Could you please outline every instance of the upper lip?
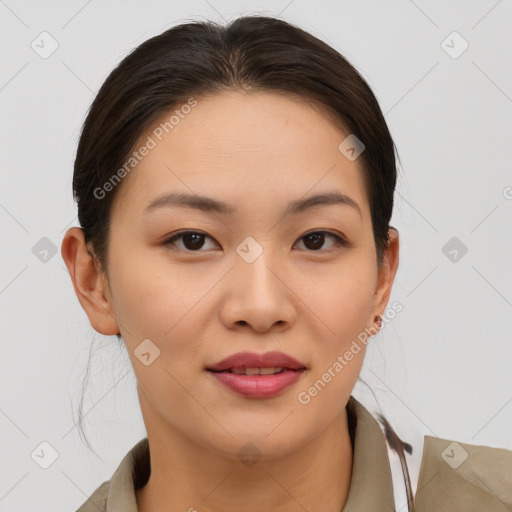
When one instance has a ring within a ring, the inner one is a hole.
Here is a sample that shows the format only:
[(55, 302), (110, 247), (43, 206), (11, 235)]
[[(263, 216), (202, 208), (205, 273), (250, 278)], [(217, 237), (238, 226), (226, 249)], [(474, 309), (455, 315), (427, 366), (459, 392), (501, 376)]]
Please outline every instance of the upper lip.
[(241, 352), (231, 355), (212, 365), (207, 367), (207, 370), (221, 371), (236, 368), (246, 367), (251, 368), (262, 368), (279, 367), (297, 370), (306, 368), (306, 365), (300, 361), (282, 352), (274, 351), (261, 354), (253, 352)]

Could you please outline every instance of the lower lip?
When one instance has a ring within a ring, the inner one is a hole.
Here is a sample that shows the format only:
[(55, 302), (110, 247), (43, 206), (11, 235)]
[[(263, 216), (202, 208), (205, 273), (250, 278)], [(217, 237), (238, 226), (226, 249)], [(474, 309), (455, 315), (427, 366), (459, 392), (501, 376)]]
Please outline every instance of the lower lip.
[(209, 371), (217, 380), (235, 392), (246, 397), (259, 398), (271, 397), (279, 394), (289, 388), (299, 380), (304, 370), (286, 370), (281, 373), (272, 375), (242, 375), (226, 372), (219, 372)]

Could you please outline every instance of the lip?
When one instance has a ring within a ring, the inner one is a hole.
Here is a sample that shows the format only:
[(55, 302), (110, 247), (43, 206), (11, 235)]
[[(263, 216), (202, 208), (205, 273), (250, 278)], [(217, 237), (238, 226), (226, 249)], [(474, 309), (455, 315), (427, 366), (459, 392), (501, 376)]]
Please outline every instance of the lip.
[(225, 358), (211, 366), (209, 366), (205, 369), (219, 372), (233, 368), (249, 367), (252, 368), (259, 368), (282, 367), (291, 370), (301, 370), (306, 369), (306, 365), (300, 361), (282, 352), (273, 351), (260, 354), (253, 352), (239, 352)]
[[(260, 354), (253, 352), (240, 352), (225, 358), (206, 369), (217, 381), (236, 393), (246, 397), (257, 398), (266, 398), (278, 395), (294, 385), (300, 378), (307, 368), (304, 363), (282, 352), (273, 351)], [(245, 368), (265, 368), (280, 367), (284, 369), (281, 373), (268, 375), (243, 375), (232, 373), (226, 370)]]
[(282, 393), (296, 383), (304, 373), (305, 369), (299, 370), (293, 370), (287, 369), (281, 373), (270, 375), (242, 375), (226, 372), (220, 372), (208, 371), (217, 381), (236, 393), (248, 398), (269, 398)]

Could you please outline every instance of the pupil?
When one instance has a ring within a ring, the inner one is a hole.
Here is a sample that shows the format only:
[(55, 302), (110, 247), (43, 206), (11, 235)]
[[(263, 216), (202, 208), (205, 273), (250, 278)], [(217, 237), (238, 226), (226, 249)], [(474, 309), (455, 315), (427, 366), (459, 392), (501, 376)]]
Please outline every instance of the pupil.
[[(187, 248), (192, 250), (199, 249), (203, 246), (204, 242), (204, 235), (197, 233), (191, 233), (183, 235), (183, 240), (184, 244)], [(305, 245), (312, 249), (317, 250), (321, 248), (324, 242), (325, 234), (323, 233), (313, 233), (306, 236), (305, 239)], [(313, 242), (308, 244), (308, 241)]]
[[(306, 236), (304, 240), (313, 240), (313, 249), (317, 249), (321, 248), (323, 244), (323, 240), (325, 236), (325, 234), (321, 233), (313, 233), (311, 234)], [(307, 242), (305, 245), (308, 246)]]
[[(194, 233), (184, 234), (183, 239), (184, 245), (189, 249), (199, 249), (203, 246), (204, 240), (200, 240), (203, 238), (203, 235), (196, 233)], [(191, 243), (187, 243), (187, 241), (191, 241)]]

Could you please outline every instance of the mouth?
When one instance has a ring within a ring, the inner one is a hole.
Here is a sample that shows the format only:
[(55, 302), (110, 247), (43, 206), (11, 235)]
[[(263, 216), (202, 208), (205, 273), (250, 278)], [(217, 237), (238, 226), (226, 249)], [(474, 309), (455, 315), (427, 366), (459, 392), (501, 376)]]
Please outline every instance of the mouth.
[(205, 369), (213, 376), (216, 381), (238, 395), (247, 398), (270, 398), (279, 395), (294, 386), (301, 378), (307, 369), (305, 364), (284, 353), (274, 351), (261, 354), (253, 352), (239, 352), (228, 357)]
[(254, 376), (255, 375), (275, 375), (280, 374), (286, 371), (291, 371), (298, 372), (306, 369), (304, 368), (299, 368), (271, 367), (234, 367), (227, 369), (223, 370), (219, 370), (207, 369), (209, 371), (216, 373), (230, 373), (238, 375)]
[(240, 375), (269, 375), (278, 373), (288, 370), (294, 371), (307, 369), (305, 364), (291, 356), (282, 352), (274, 351), (260, 354), (255, 352), (241, 352), (233, 354), (212, 365), (206, 367), (207, 370), (217, 372), (228, 372)]

